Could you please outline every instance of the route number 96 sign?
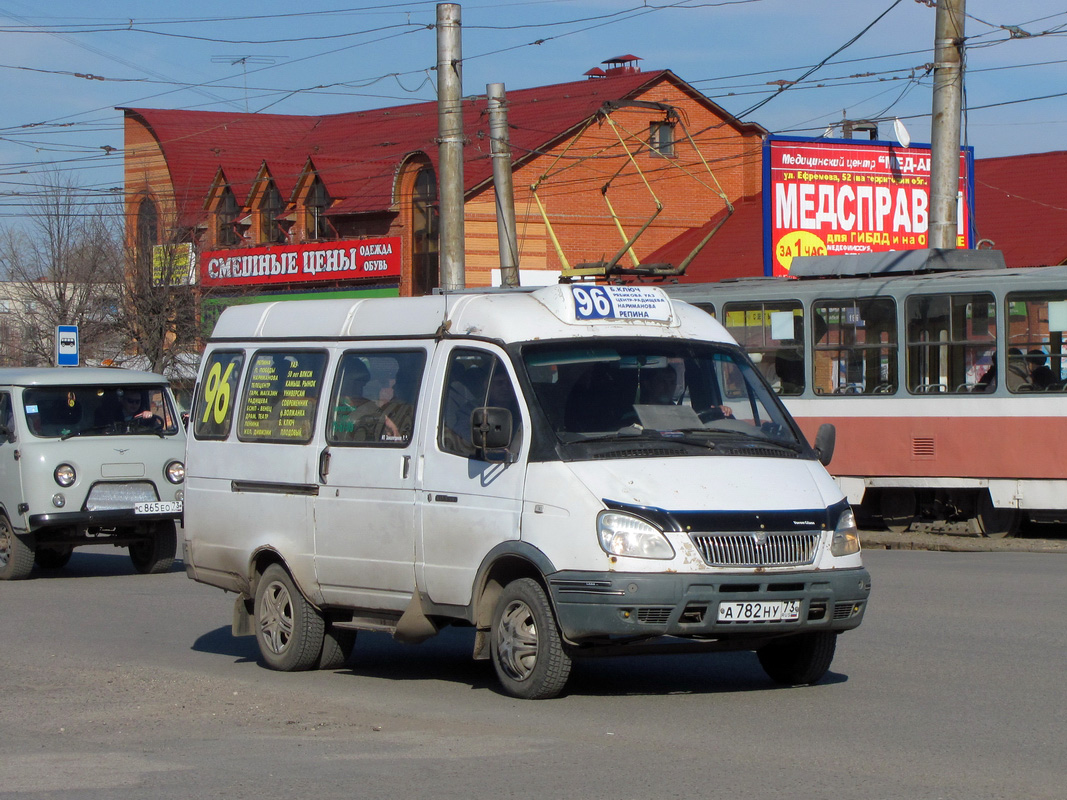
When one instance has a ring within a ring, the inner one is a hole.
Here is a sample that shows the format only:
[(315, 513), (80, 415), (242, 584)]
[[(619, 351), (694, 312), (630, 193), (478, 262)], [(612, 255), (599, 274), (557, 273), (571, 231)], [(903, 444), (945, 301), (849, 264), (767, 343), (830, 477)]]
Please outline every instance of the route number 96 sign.
[(615, 320), (640, 320), (666, 322), (671, 319), (671, 308), (668, 299), (659, 288), (638, 286), (592, 285), (588, 286), (571, 286), (576, 321)]

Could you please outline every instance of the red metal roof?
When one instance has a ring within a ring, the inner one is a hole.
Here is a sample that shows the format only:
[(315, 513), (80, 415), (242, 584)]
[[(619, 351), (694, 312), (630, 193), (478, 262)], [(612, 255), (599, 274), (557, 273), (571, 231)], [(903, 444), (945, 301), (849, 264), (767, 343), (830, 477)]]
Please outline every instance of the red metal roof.
[[(724, 225), (715, 234), (689, 265), (685, 274), (679, 278), (679, 282), (688, 283), (717, 281), (728, 278), (763, 276), (762, 229), (762, 193), (734, 201), (734, 211)], [(679, 265), (708, 232), (715, 227), (727, 213), (723, 210), (711, 218), (705, 225), (691, 229), (642, 259), (645, 263), (667, 263)]]
[[(283, 196), (287, 199), (308, 159), (312, 160), (331, 197), (341, 201), (329, 210), (331, 214), (372, 213), (391, 209), (395, 171), (404, 158), (414, 153), (426, 153), (436, 169), (438, 124), (437, 102), (424, 103), (324, 116), (300, 116), (178, 110), (122, 109), (144, 121), (159, 141), (169, 168), (177, 202), (186, 219), (200, 215), (207, 189), (221, 167), (239, 202), (245, 202), (259, 168), (266, 162)], [(664, 80), (684, 84), (667, 70), (644, 73), (639, 72), (508, 92), (508, 117), (513, 157), (517, 163), (530, 157), (592, 116), (605, 101), (632, 97)], [(492, 169), (485, 111), (485, 96), (463, 100), (464, 130), (469, 142), (464, 149), (464, 186), (467, 191), (492, 179)], [(740, 124), (724, 113), (731, 123)]]
[(1008, 267), (1025, 267), (1067, 264), (1067, 202), (1064, 198), (1064, 187), (1067, 183), (1067, 151), (1049, 152), (975, 160), (975, 215), (977, 238), (991, 240), (993, 248), (1003, 251)]

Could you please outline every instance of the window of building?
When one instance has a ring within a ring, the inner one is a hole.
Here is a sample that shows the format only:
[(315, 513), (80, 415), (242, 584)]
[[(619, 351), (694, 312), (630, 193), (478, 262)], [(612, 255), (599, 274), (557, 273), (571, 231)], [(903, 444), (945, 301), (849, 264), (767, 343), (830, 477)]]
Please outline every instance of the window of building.
[(816, 320), (816, 329), (821, 335), (813, 346), (816, 375), (825, 379), (825, 383), (815, 382), (815, 392), (851, 395), (895, 393), (897, 381), (897, 342), (895, 302), (889, 298), (820, 300), (814, 304), (813, 313)]
[(279, 220), (283, 210), (284, 206), (280, 193), (273, 183), (269, 183), (262, 194), (257, 212), (257, 242), (272, 244), (287, 242), (287, 236)]
[(799, 301), (771, 301), (764, 302), (726, 303), (723, 308), (723, 322), (728, 331), (749, 354), (777, 394), (795, 395), (803, 392), (805, 384), (805, 369), (803, 351), (803, 308)]
[(329, 238), (329, 226), (325, 214), (330, 202), (328, 194), (322, 181), (316, 176), (309, 190), (304, 202), (306, 219), (305, 220), (306, 238), (313, 240), (324, 240)]
[(412, 234), (413, 238), (412, 247), (413, 256), (412, 271), (412, 294), (417, 295), (428, 294), (439, 285), (439, 208), (435, 173), (430, 167), (424, 167), (416, 176), (412, 200)]
[(237, 224), (239, 208), (235, 197), (230, 187), (225, 187), (216, 209), (216, 241), (219, 246), (236, 246), (241, 238), (237, 229)]
[(650, 123), (649, 136), (649, 144), (653, 154), (666, 157), (673, 157), (675, 153), (675, 123), (668, 121), (660, 121)]
[(148, 251), (159, 242), (159, 217), (157, 205), (152, 199), (146, 197), (141, 200), (138, 206), (136, 225), (137, 247), (143, 251)]
[(907, 298), (905, 309), (907, 332), (907, 383), (909, 391), (915, 393), (953, 393), (985, 390), (991, 379), (985, 377), (996, 351), (996, 306), (992, 294), (918, 295)]

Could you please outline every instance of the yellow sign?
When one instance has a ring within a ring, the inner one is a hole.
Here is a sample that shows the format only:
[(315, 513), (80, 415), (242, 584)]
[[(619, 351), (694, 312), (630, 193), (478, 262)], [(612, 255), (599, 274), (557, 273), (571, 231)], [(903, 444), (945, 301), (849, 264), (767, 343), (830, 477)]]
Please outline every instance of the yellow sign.
[(154, 246), (152, 256), (152, 285), (161, 286), (165, 284), (170, 286), (189, 285), (193, 283), (195, 263), (195, 256), (192, 243), (168, 244)]

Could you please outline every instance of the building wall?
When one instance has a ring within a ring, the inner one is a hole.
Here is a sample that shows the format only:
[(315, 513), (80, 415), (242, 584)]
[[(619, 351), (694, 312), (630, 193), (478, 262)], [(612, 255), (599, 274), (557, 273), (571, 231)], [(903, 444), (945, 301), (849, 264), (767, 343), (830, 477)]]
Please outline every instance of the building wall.
[[(631, 248), (638, 261), (687, 230), (703, 224), (726, 206), (718, 189), (732, 201), (760, 190), (762, 142), (758, 134), (743, 135), (692, 95), (668, 83), (660, 83), (639, 99), (674, 105), (699, 151), (699, 155), (685, 136), (682, 123), (675, 128), (675, 157), (666, 157), (649, 151), (649, 122), (663, 120), (662, 112), (633, 108), (617, 109), (612, 115), (616, 128), (604, 122), (595, 123), (579, 136), (568, 138), (514, 171), (516, 222), (520, 268), (560, 270), (563, 265), (530, 188), (539, 181), (537, 192), (569, 266), (612, 259), (626, 241), (613, 220), (600, 188), (610, 183), (607, 195), (627, 237), (632, 237), (656, 210), (656, 198), (664, 208)], [(490, 186), (466, 203), (467, 283), (472, 286), (488, 285), (489, 270), (499, 267), (493, 190)], [(626, 268), (636, 266), (628, 252), (618, 263)], [(634, 156), (632, 162), (619, 137)]]

